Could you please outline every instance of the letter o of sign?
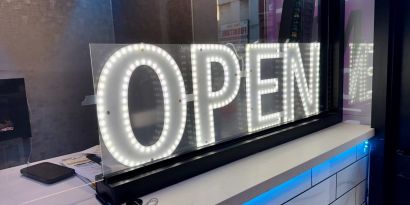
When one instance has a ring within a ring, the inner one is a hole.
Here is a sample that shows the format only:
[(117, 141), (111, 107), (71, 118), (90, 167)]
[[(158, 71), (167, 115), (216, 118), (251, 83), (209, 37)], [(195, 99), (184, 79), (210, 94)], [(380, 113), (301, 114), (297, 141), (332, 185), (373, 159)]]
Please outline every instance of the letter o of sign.
[[(186, 120), (186, 92), (182, 75), (175, 61), (165, 50), (153, 45), (139, 44), (122, 47), (109, 57), (102, 70), (97, 87), (97, 113), (101, 136), (104, 143), (108, 150), (115, 159), (122, 164), (128, 166), (136, 166), (145, 163), (149, 161), (166, 157), (172, 154), (180, 142), (184, 131)], [(138, 142), (138, 137), (134, 135), (131, 125), (128, 107), (128, 89), (132, 73), (142, 66), (146, 66), (152, 69), (157, 74), (162, 88), (164, 103), (164, 125), (160, 137), (153, 145), (145, 146)]]

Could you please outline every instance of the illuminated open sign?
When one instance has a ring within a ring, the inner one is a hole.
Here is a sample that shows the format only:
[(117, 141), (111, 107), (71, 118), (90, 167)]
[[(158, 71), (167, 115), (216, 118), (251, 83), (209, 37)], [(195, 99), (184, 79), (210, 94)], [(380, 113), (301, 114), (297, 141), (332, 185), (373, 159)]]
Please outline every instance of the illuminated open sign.
[[(143, 44), (128, 45), (116, 51), (113, 55), (109, 57), (102, 70), (97, 86), (97, 102), (98, 120), (102, 138), (108, 150), (117, 161), (126, 166), (136, 166), (156, 159), (160, 159), (171, 155), (180, 143), (185, 128), (187, 113), (187, 102), (193, 100), (194, 106), (196, 137), (196, 146), (198, 147), (214, 143), (215, 138), (213, 110), (226, 106), (238, 95), (241, 79), (245, 77), (246, 85), (246, 119), (248, 132), (254, 132), (294, 120), (295, 92), (297, 87), (305, 117), (319, 113), (319, 65), (320, 43), (309, 43), (309, 56), (308, 73), (304, 69), (299, 45), (290, 43), (281, 44), (273, 43), (271, 44), (246, 44), (246, 60), (242, 67), (236, 54), (232, 49), (224, 45), (208, 44), (197, 44), (191, 45), (191, 56), (193, 97), (188, 99), (181, 72), (175, 60), (163, 49), (155, 45)], [(147, 146), (139, 143), (131, 127), (128, 105), (128, 91), (132, 73), (143, 65), (154, 71), (158, 77), (162, 90), (164, 109), (164, 123), (160, 137), (154, 144)], [(282, 82), (282, 111), (266, 114), (262, 114), (261, 95), (278, 92), (280, 82)], [(282, 79), (274, 78), (261, 78), (261, 61), (267, 59), (282, 59), (283, 63)], [(224, 81), (222, 87), (217, 90), (212, 90), (211, 63), (219, 64), (223, 70)], [(113, 99), (113, 95), (119, 97)]]

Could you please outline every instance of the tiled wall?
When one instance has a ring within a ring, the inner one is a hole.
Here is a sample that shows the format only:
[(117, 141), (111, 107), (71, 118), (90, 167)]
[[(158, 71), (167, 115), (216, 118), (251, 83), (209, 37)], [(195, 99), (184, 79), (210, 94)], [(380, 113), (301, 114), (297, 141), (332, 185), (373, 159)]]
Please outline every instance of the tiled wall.
[(367, 192), (368, 153), (369, 151), (368, 142), (366, 141), (321, 164), (270, 190), (245, 203), (247, 205), (278, 205), (282, 204), (287, 205), (358, 205), (366, 204)]

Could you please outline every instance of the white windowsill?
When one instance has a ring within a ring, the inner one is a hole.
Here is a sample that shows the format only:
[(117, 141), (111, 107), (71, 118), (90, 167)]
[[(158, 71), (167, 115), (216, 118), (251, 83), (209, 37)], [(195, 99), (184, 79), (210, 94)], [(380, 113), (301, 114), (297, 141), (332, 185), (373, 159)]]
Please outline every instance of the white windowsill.
[(216, 204), (248, 189), (269, 180), (270, 186), (274, 187), (323, 162), (337, 155), (361, 142), (370, 138), (374, 135), (374, 130), (368, 126), (354, 124), (340, 123), (333, 126), (281, 145), (250, 156), (223, 166), (179, 183), (148, 195), (142, 198), (144, 202), (148, 202), (150, 199), (155, 198), (168, 204)]

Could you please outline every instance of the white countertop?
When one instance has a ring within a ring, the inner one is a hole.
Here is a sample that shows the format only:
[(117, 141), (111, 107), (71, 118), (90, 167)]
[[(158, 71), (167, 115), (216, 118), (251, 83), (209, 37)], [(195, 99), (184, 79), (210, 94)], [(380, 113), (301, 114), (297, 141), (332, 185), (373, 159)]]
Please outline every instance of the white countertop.
[[(95, 191), (88, 185), (76, 176), (67, 179), (51, 185), (47, 185), (22, 176), (19, 170), (27, 166), (22, 164), (21, 166), (0, 170), (0, 204), (10, 205), (17, 204), (37, 204), (41, 205), (48, 204), (57, 204), (61, 205), (70, 204), (99, 205), (100, 203), (95, 198)], [(76, 153), (61, 156), (44, 161), (60, 164), (61, 160), (76, 155)], [(35, 164), (40, 162), (36, 162)]]
[[(157, 198), (160, 204), (215, 204), (268, 180), (274, 179), (277, 186), (304, 171), (352, 147), (358, 143), (370, 138), (374, 135), (374, 130), (368, 126), (341, 123), (309, 135), (223, 166), (148, 195), (142, 198), (146, 202), (153, 198)], [(6, 169), (0, 171), (0, 204), (83, 204), (91, 205), (100, 203), (95, 199), (95, 191), (77, 177), (73, 177), (52, 185), (45, 185), (21, 176), (20, 171), (25, 165)], [(66, 155), (44, 161), (60, 163), (61, 159), (71, 156)]]

